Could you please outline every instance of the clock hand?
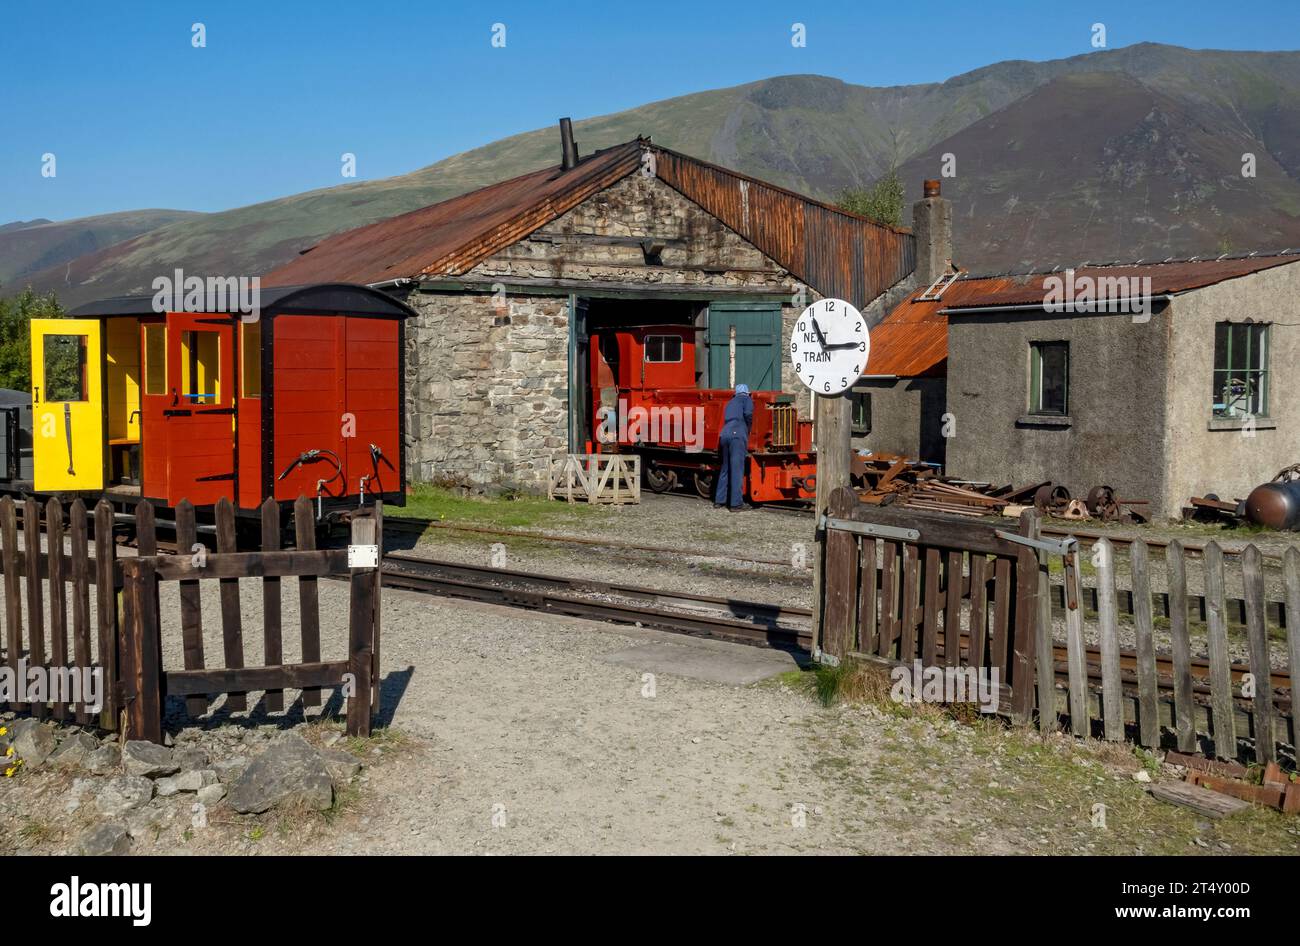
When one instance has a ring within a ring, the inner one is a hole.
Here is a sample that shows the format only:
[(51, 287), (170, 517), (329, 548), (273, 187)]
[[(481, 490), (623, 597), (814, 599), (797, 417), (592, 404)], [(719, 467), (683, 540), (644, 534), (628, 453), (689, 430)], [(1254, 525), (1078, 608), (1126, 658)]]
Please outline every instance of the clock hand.
[(823, 350), (826, 350), (828, 346), (824, 334), (820, 328), (815, 316), (811, 316), (811, 321), (820, 344)]

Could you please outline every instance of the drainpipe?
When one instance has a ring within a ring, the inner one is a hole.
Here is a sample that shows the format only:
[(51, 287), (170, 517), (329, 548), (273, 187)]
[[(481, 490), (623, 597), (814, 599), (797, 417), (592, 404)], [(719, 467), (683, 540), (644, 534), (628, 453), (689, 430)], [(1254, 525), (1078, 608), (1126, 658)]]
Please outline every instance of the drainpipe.
[(734, 390), (736, 382), (736, 327), (734, 324), (729, 327), (729, 387)]

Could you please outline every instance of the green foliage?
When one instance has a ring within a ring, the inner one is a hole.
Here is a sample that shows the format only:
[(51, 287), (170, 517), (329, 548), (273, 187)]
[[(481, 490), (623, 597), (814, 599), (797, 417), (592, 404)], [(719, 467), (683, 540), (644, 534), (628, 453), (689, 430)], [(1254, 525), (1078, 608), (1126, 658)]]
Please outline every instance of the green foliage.
[(841, 192), (836, 203), (841, 209), (867, 218), (879, 224), (892, 227), (902, 226), (904, 203), (904, 188), (895, 166), (868, 188), (848, 188)]
[(38, 295), (29, 288), (12, 298), (0, 298), (0, 388), (28, 391), (31, 385), (30, 344), (30, 322), (32, 318), (54, 318), (66, 315), (53, 294)]

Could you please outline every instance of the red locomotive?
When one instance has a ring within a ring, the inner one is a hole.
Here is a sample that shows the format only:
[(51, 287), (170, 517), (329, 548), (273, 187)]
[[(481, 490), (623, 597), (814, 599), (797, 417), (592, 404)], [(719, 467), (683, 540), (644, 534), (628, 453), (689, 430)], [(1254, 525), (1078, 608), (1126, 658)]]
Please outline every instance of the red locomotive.
[[(592, 333), (591, 387), (595, 449), (601, 452), (636, 452), (641, 454), (646, 485), (655, 492), (666, 492), (681, 484), (690, 484), (700, 495), (711, 499), (719, 466), (718, 443), (725, 407), (734, 392), (727, 389), (702, 389), (696, 385), (696, 327), (682, 325), (599, 328)], [(798, 418), (793, 396), (776, 391), (753, 391), (754, 413), (750, 434), (744, 496), (751, 503), (809, 500), (815, 497), (816, 457), (812, 447), (812, 422)]]

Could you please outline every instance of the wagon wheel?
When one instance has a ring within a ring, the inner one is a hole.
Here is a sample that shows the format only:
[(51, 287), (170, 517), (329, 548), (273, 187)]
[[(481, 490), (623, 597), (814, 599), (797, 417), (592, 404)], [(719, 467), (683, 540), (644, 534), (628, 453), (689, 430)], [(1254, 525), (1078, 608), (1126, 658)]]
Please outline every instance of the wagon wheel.
[(1039, 513), (1045, 513), (1050, 505), (1052, 496), (1052, 488), (1050, 484), (1046, 484), (1039, 487), (1035, 492), (1033, 498), (1033, 504)]
[(655, 464), (647, 464), (645, 471), (646, 484), (653, 493), (665, 493), (676, 487), (678, 481), (676, 471), (666, 470)]
[(1106, 485), (1093, 487), (1089, 492), (1086, 501), (1086, 507), (1090, 514), (1100, 518), (1104, 521), (1116, 521), (1120, 515), (1120, 509), (1113, 488)]
[(693, 474), (693, 485), (698, 495), (707, 499), (712, 499), (714, 495), (714, 491), (715, 477), (713, 473), (705, 471), (698, 471)]

